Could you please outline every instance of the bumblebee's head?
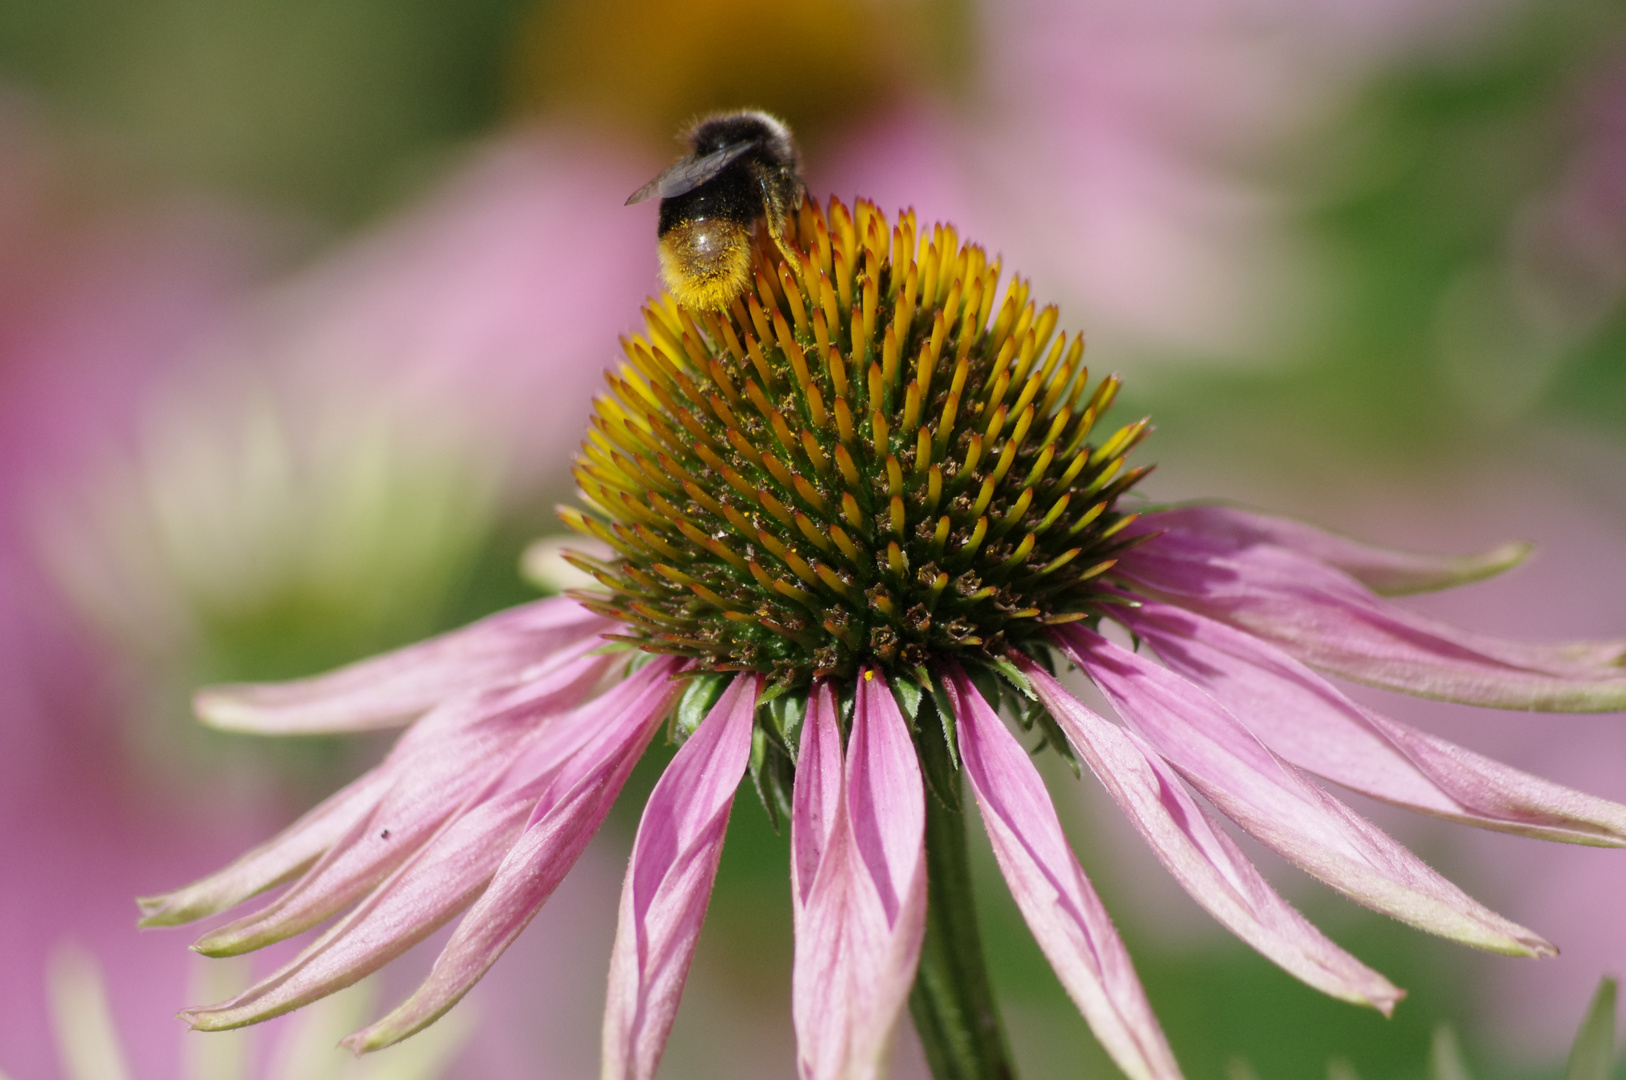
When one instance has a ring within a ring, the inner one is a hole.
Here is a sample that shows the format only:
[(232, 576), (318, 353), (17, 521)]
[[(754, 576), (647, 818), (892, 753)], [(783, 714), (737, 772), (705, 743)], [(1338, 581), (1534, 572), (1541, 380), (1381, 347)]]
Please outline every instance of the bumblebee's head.
[(776, 117), (758, 110), (742, 110), (708, 115), (696, 121), (685, 136), (692, 152), (698, 156), (743, 143), (753, 144), (752, 154), (766, 165), (799, 171), (799, 154), (789, 127)]

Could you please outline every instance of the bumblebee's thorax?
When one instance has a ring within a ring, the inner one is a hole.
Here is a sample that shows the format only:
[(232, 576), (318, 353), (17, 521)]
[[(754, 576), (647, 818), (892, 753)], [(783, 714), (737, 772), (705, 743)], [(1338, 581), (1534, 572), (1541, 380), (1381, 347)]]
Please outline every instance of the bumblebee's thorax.
[(746, 161), (740, 161), (711, 182), (685, 194), (660, 201), (658, 234), (663, 239), (673, 228), (713, 221), (727, 222), (735, 226), (748, 227), (763, 213), (763, 202), (760, 187)]

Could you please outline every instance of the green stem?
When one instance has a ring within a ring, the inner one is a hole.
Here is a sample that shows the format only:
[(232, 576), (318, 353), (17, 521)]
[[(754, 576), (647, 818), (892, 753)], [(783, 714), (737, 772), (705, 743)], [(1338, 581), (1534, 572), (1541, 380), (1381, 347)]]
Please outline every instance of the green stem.
[[(1015, 1073), (987, 974), (972, 898), (964, 812), (949, 808), (930, 792), (926, 798), (927, 919), (919, 966), (910, 1001), (911, 1014), (935, 1080), (1014, 1080)], [(949, 773), (954, 801), (960, 803), (958, 770)]]

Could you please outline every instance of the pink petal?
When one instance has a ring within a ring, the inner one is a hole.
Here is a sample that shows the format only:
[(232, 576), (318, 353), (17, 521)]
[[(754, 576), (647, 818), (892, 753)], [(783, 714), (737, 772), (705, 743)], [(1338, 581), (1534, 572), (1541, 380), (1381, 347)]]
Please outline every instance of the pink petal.
[(1619, 643), (1529, 645), (1473, 634), (1429, 620), (1379, 600), (1346, 575), (1284, 548), (1261, 546), (1237, 550), (1187, 534), (1169, 534), (1124, 555), (1117, 569), (1157, 598), (1231, 624), (1270, 641), (1309, 665), (1353, 680), (1422, 696), (1494, 707), (1557, 711), (1605, 711), (1626, 709), (1626, 646)]
[[(183, 1014), (196, 1029), (215, 1030), (255, 1023), (308, 1003), (358, 980), (413, 946), (480, 895), (528, 821), (538, 809), (577, 789), (597, 792), (605, 809), (615, 793), (603, 794), (603, 776), (583, 784), (585, 775), (611, 773), (624, 779), (677, 690), (667, 679), (673, 663), (653, 664), (570, 718), (569, 723), (587, 737), (567, 742), (587, 744), (575, 755), (558, 759), (551, 770), (513, 784), (500, 777), (462, 813), (450, 821), (350, 913), (282, 969), (227, 1003)], [(578, 855), (598, 823), (570, 839)]]
[(1370, 1005), (1387, 1015), (1405, 993), (1331, 942), (1271, 888), (1234, 842), (1196, 802), (1166, 763), (1137, 736), (1096, 715), (1039, 666), (1028, 662), (1022, 668), (1076, 750), (1178, 882), (1221, 923), (1268, 958), (1313, 987), (1343, 1000)]
[(389, 787), (367, 814), (356, 821), (294, 886), (263, 909), (205, 935), (193, 947), (207, 955), (220, 956), (252, 951), (310, 928), (361, 897), (387, 876), (488, 782), (492, 772), (513, 757), (549, 718), (574, 707), (600, 677), (612, 658), (581, 654), (516, 690), (499, 690), (449, 703), (425, 716), (403, 735), (386, 759), (373, 773), (388, 777)]
[(974, 792), (999, 865), (1023, 916), (1066, 990), (1110, 1056), (1132, 1080), (1182, 1076), (1136, 976), (1129, 957), (1106, 912), (1067, 843), (1043, 783), (1027, 754), (972, 685), (965, 673), (956, 666), (942, 670), (956, 720), (963, 771)]
[(812, 686), (801, 735), (793, 791), (790, 867), (794, 916), (799, 919), (811, 893), (824, 852), (839, 817), (844, 813), (845, 793), (842, 744), (834, 685), (821, 679)]
[(380, 768), (371, 770), (311, 810), (277, 837), (244, 855), (225, 868), (194, 883), (170, 893), (138, 899), (142, 927), (173, 926), (203, 918), (229, 908), (301, 872), (354, 830), (388, 789), (392, 776)]
[(1553, 954), (1551, 944), (1483, 907), (1359, 815), (1309, 781), (1293, 767), (1274, 755), (1220, 704), (1185, 679), (1080, 627), (1069, 627), (1058, 634), (1072, 659), (1089, 674), (1123, 717), (1138, 728), (1163, 757), (1219, 809), (1257, 839), (1315, 877), (1361, 903), (1422, 929), (1485, 949), (1519, 955)]
[(359, 1053), (386, 1047), (422, 1029), (447, 1011), (471, 989), (535, 915), (570, 870), (598, 828), (681, 687), (669, 679), (677, 664), (663, 657), (639, 671), (625, 685), (635, 685), (636, 695), (607, 722), (596, 718), (605, 735), (552, 777), (520, 839), (508, 850), (484, 894), (470, 908), (437, 959), (431, 973), (410, 998), (378, 1022), (344, 1039), (344, 1045)]
[(1380, 595), (1396, 595), (1449, 588), (1493, 576), (1520, 564), (1533, 549), (1528, 543), (1511, 542), (1477, 554), (1461, 556), (1416, 553), (1365, 544), (1300, 522), (1216, 505), (1188, 505), (1143, 516), (1136, 530), (1189, 533), (1239, 549), (1264, 544), (1287, 548), (1346, 573)]
[(603, 1037), (603, 1078), (646, 1080), (653, 1077), (673, 1019), (709, 898), (734, 794), (745, 771), (749, 756), (759, 676), (738, 675), (693, 735), (686, 741), (655, 787), (644, 810), (623, 889), (617, 935), (611, 962)]
[(426, 937), (480, 894), (507, 848), (513, 843), (535, 800), (535, 792), (513, 792), (475, 805), (446, 826), (345, 917), (286, 966), (232, 1000), (216, 1006), (188, 1010), (181, 1015), (197, 1030), (223, 1030), (265, 1020), (321, 998), (370, 974)]
[(205, 721), (219, 728), (268, 734), (299, 734), (369, 730), (402, 725), (442, 700), (517, 676), (533, 665), (546, 662), (564, 647), (593, 636), (610, 624), (568, 598), (550, 598), (502, 611), (463, 628), (311, 678), (279, 683), (223, 685), (198, 692), (194, 708)]
[(1468, 824), (1548, 839), (1603, 846), (1626, 846), (1626, 806), (1569, 789), (1486, 758), (1358, 706), (1317, 674), (1268, 643), (1194, 613), (1160, 604), (1147, 604), (1138, 611), (1124, 613), (1124, 622), (1155, 648), (1164, 663), (1210, 693), (1274, 751), (1295, 764), (1366, 795)]
[[(829, 684), (817, 685), (804, 724), (794, 800), (799, 812), (793, 816), (792, 859), (805, 865), (792, 889), (797, 917), (793, 993), (800, 1075), (806, 1080), (869, 1080), (882, 1075), (893, 1029), (910, 992), (925, 926), (924, 789), (914, 748), (906, 723), (881, 675), (867, 670), (859, 683), (843, 785), (838, 721)], [(807, 833), (821, 833), (816, 844)]]

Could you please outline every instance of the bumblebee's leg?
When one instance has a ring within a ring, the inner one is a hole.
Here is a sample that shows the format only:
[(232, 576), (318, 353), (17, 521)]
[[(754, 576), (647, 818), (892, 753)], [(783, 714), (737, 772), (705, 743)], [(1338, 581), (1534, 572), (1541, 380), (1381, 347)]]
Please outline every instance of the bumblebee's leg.
[[(794, 273), (799, 273), (800, 261), (786, 234), (786, 225), (789, 212), (792, 208), (787, 205), (787, 193), (784, 185), (770, 178), (768, 170), (759, 167), (757, 175), (763, 198), (765, 218), (769, 234)], [(796, 184), (797, 194), (800, 195), (800, 185)]]

